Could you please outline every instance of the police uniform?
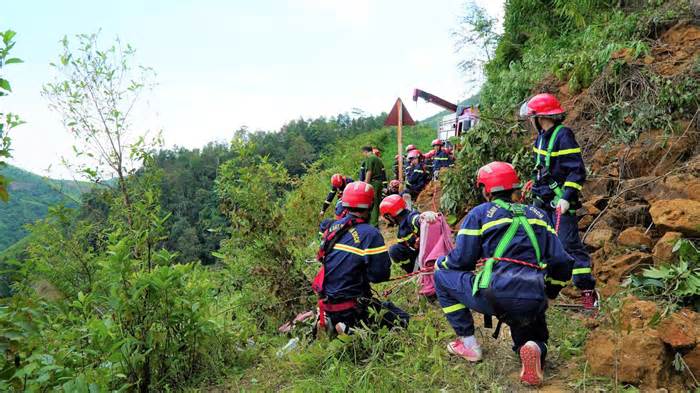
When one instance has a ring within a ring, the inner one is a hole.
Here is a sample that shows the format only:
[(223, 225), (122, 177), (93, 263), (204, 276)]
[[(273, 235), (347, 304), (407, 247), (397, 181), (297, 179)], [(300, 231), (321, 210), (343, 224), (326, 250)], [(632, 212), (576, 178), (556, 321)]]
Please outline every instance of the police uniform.
[[(458, 232), (456, 246), (447, 256), (437, 258), (435, 275), (436, 294), (449, 322), (459, 336), (473, 336), (474, 324), (470, 309), (489, 315), (495, 315), (510, 327), (516, 353), (527, 341), (535, 341), (540, 348), (543, 360), (546, 353), (546, 343), (549, 337), (545, 316), (548, 298), (553, 299), (571, 277), (571, 257), (566, 253), (558, 239), (546, 213), (540, 209), (531, 206), (513, 205), (499, 200), (482, 204), (471, 210)], [(489, 262), (483, 260), (492, 256), (511, 259)], [(483, 269), (475, 273), (479, 262), (484, 263)]]
[(573, 283), (578, 289), (589, 290), (595, 288), (595, 280), (592, 275), (590, 256), (585, 249), (579, 235), (577, 219), (575, 211), (581, 206), (579, 194), (586, 179), (586, 171), (579, 146), (571, 129), (562, 125), (556, 125), (548, 130), (539, 132), (533, 148), (536, 162), (532, 192), (535, 198), (535, 205), (545, 210), (552, 222), (556, 222), (556, 207), (559, 200), (564, 199), (570, 203), (570, 211), (562, 212), (558, 235), (566, 251), (574, 258)]

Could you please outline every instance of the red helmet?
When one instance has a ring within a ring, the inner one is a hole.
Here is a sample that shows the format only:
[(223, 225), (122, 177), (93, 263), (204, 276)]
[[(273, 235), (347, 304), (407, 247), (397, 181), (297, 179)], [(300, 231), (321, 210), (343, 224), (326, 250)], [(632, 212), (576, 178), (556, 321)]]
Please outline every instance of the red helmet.
[(413, 151), (411, 150), (415, 150), (418, 148), (415, 145), (411, 144), (410, 144), (406, 147), (405, 151), (408, 152)]
[(559, 115), (565, 113), (558, 99), (553, 94), (546, 93), (536, 95), (529, 100), (527, 104), (527, 116), (546, 116)]
[(480, 168), (477, 174), (477, 187), (483, 186), (488, 193), (515, 189), (521, 188), (519, 177), (511, 164), (504, 162), (492, 162)]
[(432, 142), (432, 146), (443, 146), (443, 141), (438, 138), (438, 139), (433, 140)]
[(342, 206), (347, 207), (354, 208), (369, 209), (372, 205), (374, 198), (374, 189), (370, 184), (360, 181), (356, 181), (347, 185), (344, 190), (342, 198)]
[(417, 149), (413, 149), (415, 150), (411, 150), (407, 155), (408, 160), (409, 159), (418, 158), (422, 155), (421, 151)]
[(374, 154), (378, 157), (381, 157), (381, 152), (378, 148), (374, 148), (373, 146), (372, 150), (373, 154)]
[(392, 217), (397, 217), (406, 207), (406, 203), (404, 199), (399, 195), (392, 195), (385, 198), (380, 204), (379, 210), (381, 215), (384, 216), (388, 215)]
[(331, 186), (337, 189), (340, 189), (344, 187), (346, 181), (344, 176), (340, 174), (337, 173), (331, 176)]
[(400, 184), (399, 180), (394, 179), (389, 182), (389, 186), (392, 188), (397, 188), (401, 185)]

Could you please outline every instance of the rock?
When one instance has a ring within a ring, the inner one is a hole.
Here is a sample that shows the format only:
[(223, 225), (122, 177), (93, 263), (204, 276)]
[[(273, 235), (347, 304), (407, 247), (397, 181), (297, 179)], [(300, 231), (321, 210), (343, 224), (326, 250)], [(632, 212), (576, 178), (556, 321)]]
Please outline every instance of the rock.
[(697, 338), (696, 335), (696, 328), (697, 314), (689, 310), (685, 309), (674, 313), (668, 318), (662, 321), (658, 326), (659, 336), (661, 340), (675, 349), (691, 348), (695, 346)]
[(581, 217), (578, 222), (578, 228), (579, 230), (583, 230), (587, 229), (589, 225), (593, 222), (593, 216), (588, 215), (584, 215), (586, 216)]
[(651, 249), (652, 245), (652, 241), (651, 237), (646, 234), (644, 228), (638, 227), (631, 227), (624, 230), (618, 237), (618, 244), (622, 246), (637, 248), (642, 248)]
[(590, 201), (588, 201), (582, 205), (583, 209), (585, 210), (585, 214), (590, 215), (598, 215), (601, 211), (600, 209), (596, 207), (594, 203)]
[(668, 194), (672, 193), (683, 195), (684, 198), (700, 201), (700, 178), (697, 177), (691, 174), (684, 173), (667, 177), (658, 185), (662, 188), (665, 188)]
[(623, 330), (628, 331), (641, 329), (647, 326), (655, 316), (659, 315), (657, 304), (651, 301), (640, 300), (633, 296), (628, 296), (623, 299), (623, 305), (620, 312), (620, 318)]
[(607, 227), (598, 227), (589, 232), (584, 241), (585, 244), (589, 246), (594, 248), (598, 248), (602, 247), (604, 243), (609, 242), (613, 240), (615, 235), (612, 229)]
[(649, 213), (649, 206), (641, 203), (631, 203), (623, 202), (623, 203), (608, 210), (604, 217), (604, 221), (609, 227), (623, 230), (632, 226), (640, 226), (647, 227), (653, 222)]
[(584, 352), (592, 373), (596, 375), (612, 377), (622, 383), (626, 383), (643, 386), (642, 390), (664, 386), (670, 378), (667, 351), (662, 341), (658, 338), (653, 330), (646, 329), (633, 331), (626, 334), (616, 335), (613, 331), (599, 328), (589, 336)]
[(606, 296), (610, 296), (617, 292), (624, 278), (628, 275), (638, 270), (647, 265), (653, 264), (653, 259), (651, 255), (643, 252), (636, 251), (634, 252), (622, 255), (601, 261), (594, 260), (593, 269), (593, 273), (600, 283), (605, 285), (600, 288), (601, 295)]
[(653, 203), (650, 210), (653, 221), (656, 226), (661, 229), (679, 232), (689, 236), (700, 236), (700, 202), (688, 199), (675, 199), (671, 200), (660, 200)]
[(683, 356), (683, 358), (693, 374), (697, 377), (700, 373), (700, 346), (697, 346)]
[(678, 240), (682, 238), (682, 234), (678, 232), (666, 232), (657, 242), (653, 249), (653, 256), (655, 265), (661, 264), (665, 262), (674, 262), (675, 256), (672, 251), (675, 244)]

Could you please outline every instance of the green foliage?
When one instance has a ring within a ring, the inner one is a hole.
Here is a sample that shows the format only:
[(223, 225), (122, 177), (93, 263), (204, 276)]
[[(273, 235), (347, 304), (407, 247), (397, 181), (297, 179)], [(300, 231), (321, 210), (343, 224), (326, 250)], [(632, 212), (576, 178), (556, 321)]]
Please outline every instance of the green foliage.
[(673, 264), (666, 264), (646, 269), (639, 275), (633, 276), (629, 284), (639, 295), (672, 305), (686, 305), (693, 306), (696, 310), (700, 310), (700, 250), (689, 240), (681, 239), (674, 246), (673, 251), (678, 257), (678, 262)]
[[(19, 63), (22, 63), (22, 59), (9, 57), (11, 51), (15, 44), (14, 38), (16, 33), (10, 29), (5, 31), (0, 31), (0, 62), (0, 97), (6, 96), (12, 92), (10, 82), (4, 78), (3, 68), (7, 65)], [(5, 160), (11, 157), (11, 140), (9, 134), (12, 129), (23, 123), (17, 114), (0, 112), (0, 170), (3, 170), (7, 165)], [(0, 201), (5, 202), (9, 201), (8, 185), (9, 187), (9, 179), (3, 175), (0, 175)], [(4, 248), (0, 244), (0, 249)]]

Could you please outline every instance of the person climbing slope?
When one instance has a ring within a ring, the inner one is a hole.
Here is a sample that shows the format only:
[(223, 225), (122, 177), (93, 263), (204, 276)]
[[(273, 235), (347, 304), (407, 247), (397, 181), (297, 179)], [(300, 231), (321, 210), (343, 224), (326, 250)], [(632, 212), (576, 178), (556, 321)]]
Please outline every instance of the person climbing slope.
[(365, 170), (363, 181), (371, 185), (377, 191), (374, 196), (375, 198), (373, 205), (371, 207), (371, 213), (369, 221), (370, 224), (376, 227), (378, 226), (379, 209), (379, 205), (381, 198), (381, 193), (378, 191), (382, 189), (382, 184), (386, 177), (384, 165), (380, 158), (373, 154), (371, 145), (362, 147), (362, 152), (365, 157), (365, 159), (362, 164)]
[[(319, 323), (322, 327), (329, 326), (339, 334), (346, 334), (363, 322), (371, 325), (376, 322), (383, 326), (408, 326), (409, 315), (389, 302), (380, 302), (372, 297), (370, 283), (380, 283), (389, 279), (391, 263), (383, 237), (377, 228), (367, 224), (375, 197), (374, 187), (364, 182), (354, 182), (347, 185), (343, 193), (342, 205), (349, 212), (346, 216), (330, 225), (324, 233), (317, 257), (322, 266), (313, 283), (313, 289), (319, 296)], [(376, 311), (387, 310), (378, 322), (371, 319), (369, 309)]]
[(437, 179), (439, 177), (439, 173), (442, 168), (446, 168), (452, 165), (453, 161), (452, 157), (444, 147), (444, 143), (441, 139), (436, 139), (431, 142), (435, 152), (432, 154), (433, 168), (433, 179)]
[(319, 213), (319, 217), (323, 217), (326, 211), (331, 204), (334, 198), (338, 198), (335, 209), (335, 219), (337, 220), (343, 217), (345, 209), (343, 207), (341, 202), (344, 188), (348, 184), (352, 183), (353, 179), (337, 173), (331, 176), (331, 189), (323, 203), (322, 207)]
[(391, 195), (383, 199), (380, 205), (380, 213), (382, 217), (390, 223), (399, 227), (397, 232), (398, 242), (389, 248), (389, 255), (393, 263), (397, 263), (407, 274), (413, 271), (419, 252), (420, 228), (421, 220), (426, 220), (432, 223), (436, 218), (436, 213), (428, 211), (421, 214), (416, 210), (409, 209), (404, 199), (399, 195)]
[(548, 331), (545, 314), (549, 299), (554, 299), (571, 276), (571, 257), (566, 253), (556, 235), (546, 213), (539, 208), (513, 203), (519, 196), (520, 181), (513, 167), (505, 162), (493, 162), (479, 169), (477, 176), (477, 185), (488, 202), (481, 204), (470, 211), (458, 232), (455, 249), (446, 256), (437, 259), (434, 277), (437, 297), (449, 322), (459, 337), (446, 346), (449, 352), (474, 363), (482, 359), (482, 351), (474, 335), (474, 325), (471, 309), (487, 316), (485, 325), (489, 326), (490, 316), (495, 315), (499, 321), (496, 337), (502, 321), (510, 327), (514, 351), (519, 354), (522, 365), (520, 376), (522, 382), (529, 385), (539, 385), (543, 379), (542, 367), (547, 351)]
[(411, 151), (408, 155), (410, 165), (407, 169), (406, 182), (406, 188), (413, 201), (416, 201), (420, 193), (430, 181), (430, 175), (425, 166), (421, 161), (421, 151), (416, 149)]
[(573, 281), (574, 285), (581, 290), (582, 296), (581, 300), (585, 309), (594, 308), (596, 303), (595, 282), (591, 268), (591, 258), (585, 249), (580, 238), (577, 224), (576, 209), (581, 208), (580, 192), (586, 179), (586, 170), (580, 148), (571, 129), (562, 124), (565, 117), (565, 112), (557, 98), (550, 94), (538, 94), (526, 102), (521, 109), (521, 116), (528, 117), (537, 132), (537, 136), (533, 149), (535, 154), (534, 183), (532, 190), (535, 205), (545, 211), (552, 222), (557, 223), (557, 211), (560, 211), (560, 224), (558, 230), (559, 237), (566, 251), (574, 258)]

